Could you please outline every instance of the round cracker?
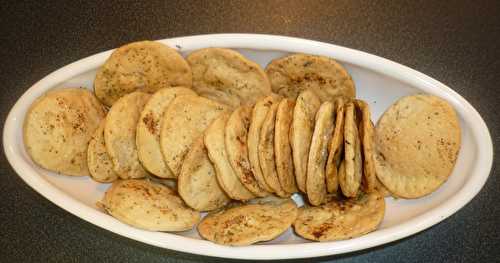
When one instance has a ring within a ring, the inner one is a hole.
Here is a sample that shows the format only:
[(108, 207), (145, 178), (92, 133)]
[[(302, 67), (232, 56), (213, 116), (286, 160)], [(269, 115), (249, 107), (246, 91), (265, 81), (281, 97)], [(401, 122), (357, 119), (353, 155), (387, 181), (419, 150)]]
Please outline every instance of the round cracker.
[(339, 182), (338, 175), (338, 168), (340, 164), (341, 160), (343, 156), (344, 142), (344, 104), (343, 99), (340, 98), (335, 101), (335, 124), (333, 133), (331, 141), (329, 147), (329, 152), (327, 161), (325, 174), (326, 178), (327, 191), (330, 193), (337, 193), (338, 189)]
[(214, 101), (195, 95), (186, 95), (175, 98), (170, 104), (164, 113), (163, 118), (163, 122), (160, 133), (160, 147), (166, 163), (173, 173), (177, 177), (180, 172), (181, 166), (188, 151), (192, 143), (201, 135), (211, 122), (227, 109), (225, 106)]
[(258, 152), (259, 157), (259, 161), (263, 174), (263, 176), (268, 186), (272, 189), (274, 193), (281, 197), (285, 197), (289, 196), (289, 192), (287, 194), (281, 186), (277, 173), (276, 168), (275, 155), (274, 148), (275, 126), (276, 115), (279, 103), (276, 103), (271, 105), (262, 124), (261, 132), (259, 137)]
[(289, 98), (295, 99), (301, 91), (309, 89), (316, 93), (322, 101), (332, 100), (338, 96), (344, 96), (350, 98), (355, 98), (355, 88), (353, 80), (347, 71), (337, 62), (333, 59), (328, 57), (314, 55), (300, 54), (293, 54), (288, 56), (271, 61), (266, 68), (266, 72), (269, 78), (273, 92)]
[(270, 194), (260, 187), (253, 173), (248, 156), (247, 137), (251, 119), (252, 108), (248, 106), (239, 106), (230, 116), (225, 127), (225, 143), (228, 159), (235, 173), (246, 188), (256, 196), (261, 197)]
[(292, 122), (290, 130), (290, 140), (296, 180), (297, 185), (300, 191), (306, 193), (306, 187), (307, 165), (311, 141), (314, 130), (315, 118), (317, 112), (321, 104), (320, 100), (316, 94), (310, 90), (304, 90), (298, 95), (294, 109)]
[(147, 180), (128, 179), (130, 180), (118, 180), (113, 183), (111, 187), (107, 190), (101, 203), (105, 210), (111, 215), (122, 222), (138, 228), (153, 231), (183, 231), (192, 229), (200, 220), (200, 213), (189, 208), (176, 193), (167, 186)]
[(191, 87), (192, 83), (192, 75), (190, 67), (184, 59), (176, 50), (169, 47), (158, 42), (148, 41), (141, 41), (128, 44), (116, 49), (111, 55), (102, 67), (98, 70), (94, 84), (94, 89), (97, 97), (106, 105), (110, 106), (121, 97), (129, 93), (136, 91), (141, 91), (149, 93), (153, 93), (162, 88), (177, 86)]
[(248, 133), (248, 137), (247, 142), (249, 159), (252, 170), (257, 181), (260, 187), (266, 191), (271, 193), (275, 191), (268, 186), (264, 178), (263, 172), (259, 162), (259, 149), (258, 151), (259, 139), (262, 125), (271, 105), (279, 102), (279, 96), (271, 95), (258, 100), (253, 108), (251, 122)]
[(220, 208), (227, 204), (230, 200), (223, 190), (220, 187), (216, 177), (215, 170), (208, 156), (207, 151), (203, 142), (203, 137), (199, 137), (191, 146), (182, 166), (181, 173), (179, 174), (177, 187), (179, 194), (189, 207), (199, 211), (208, 211)]
[(327, 191), (325, 175), (325, 171), (328, 154), (328, 146), (331, 140), (334, 127), (333, 119), (334, 115), (334, 103), (327, 101), (322, 103), (316, 115), (316, 120), (308, 158), (307, 168), (306, 191), (309, 202), (313, 205), (317, 206), (327, 201)]
[(299, 208), (297, 219), (293, 225), (296, 233), (301, 236), (309, 240), (322, 241), (342, 240), (357, 237), (366, 234), (375, 230), (383, 219), (385, 211), (385, 199), (377, 193), (371, 193), (369, 194), (363, 194), (351, 199), (329, 202), (319, 207), (308, 207), (306, 206)]
[(364, 192), (371, 192), (376, 190), (376, 176), (374, 163), (373, 159), (374, 146), (373, 148), (374, 140), (374, 128), (373, 124), (371, 120), (371, 115), (369, 105), (365, 102), (361, 100), (355, 100), (354, 102), (358, 113), (361, 117), (361, 120), (359, 122), (359, 135), (362, 149), (363, 169), (363, 177), (362, 184)]
[(293, 117), (293, 111), (295, 103), (289, 99), (284, 99), (279, 103), (276, 115), (274, 145), (276, 168), (279, 181), (284, 191), (291, 194), (297, 192), (291, 149), (289, 137), (291, 124)]
[(461, 144), (461, 134), (459, 121), (453, 108), (444, 100), (435, 96), (419, 94), (402, 98), (392, 105), (383, 115), (377, 125), (375, 139), (376, 152), (374, 160), (377, 176), (393, 195), (404, 198), (418, 198), (430, 194), (446, 181), (453, 170)]
[(257, 204), (250, 204), (234, 207), (211, 214), (204, 218), (198, 226), (198, 231), (202, 237), (213, 242), (224, 245), (238, 246), (249, 245), (258, 242), (271, 240), (277, 237), (283, 233), (290, 227), (297, 217), (297, 208), (294, 202), (290, 199), (279, 202), (269, 202)]
[(87, 160), (87, 150), (88, 144), (97, 128), (105, 116), (105, 110), (94, 95), (90, 91), (83, 88), (67, 88), (53, 90), (46, 93), (37, 99), (30, 107), (25, 116), (23, 127), (23, 137), (25, 148), (27, 152), (35, 163), (46, 169), (63, 174), (75, 176), (82, 176), (89, 175)]
[(113, 166), (112, 160), (107, 152), (104, 139), (104, 132), (105, 120), (103, 120), (94, 134), (92, 138), (89, 143), (87, 153), (87, 159), (90, 175), (92, 179), (99, 182), (106, 183), (112, 182), (118, 179), (118, 174), (114, 171)]
[(114, 170), (122, 179), (139, 178), (145, 177), (147, 173), (138, 158), (136, 142), (136, 127), (142, 110), (150, 97), (150, 94), (138, 91), (125, 95), (113, 104), (106, 118), (104, 133), (105, 144), (107, 151), (113, 162), (113, 166)]
[(252, 193), (245, 188), (234, 171), (229, 162), (225, 145), (225, 127), (230, 115), (229, 113), (223, 113), (209, 125), (204, 134), (204, 143), (207, 149), (209, 157), (215, 167), (216, 177), (221, 187), (230, 198), (232, 199), (244, 201), (251, 199), (255, 197)]
[(161, 178), (175, 178), (174, 174), (168, 167), (163, 159), (160, 146), (160, 131), (163, 119), (163, 114), (172, 100), (179, 96), (188, 95), (196, 95), (196, 93), (190, 89), (182, 87), (174, 87), (172, 88), (163, 88), (154, 93), (144, 107), (141, 113), (137, 126), (136, 137), (136, 141), (139, 159), (145, 168), (151, 173)]
[(357, 123), (356, 112), (354, 103), (350, 102), (346, 104), (345, 111), (344, 140), (344, 170), (340, 177), (339, 174), (339, 183), (343, 194), (348, 197), (353, 197), (357, 196), (361, 183), (363, 171), (362, 170), (363, 163), (361, 151), (361, 146)]
[(193, 75), (193, 89), (200, 95), (231, 106), (234, 108), (243, 105), (253, 105), (259, 98), (270, 94), (271, 90), (269, 81), (265, 73), (258, 64), (249, 60), (236, 51), (222, 48), (205, 48), (192, 53), (186, 58), (192, 69)]

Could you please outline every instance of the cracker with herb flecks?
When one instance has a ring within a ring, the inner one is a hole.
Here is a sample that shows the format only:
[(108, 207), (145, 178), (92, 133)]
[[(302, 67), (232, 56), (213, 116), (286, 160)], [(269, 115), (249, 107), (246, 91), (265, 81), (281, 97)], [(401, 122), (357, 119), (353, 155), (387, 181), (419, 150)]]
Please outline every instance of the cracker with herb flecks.
[(205, 217), (200, 223), (197, 228), (199, 233), (203, 238), (222, 245), (239, 246), (249, 245), (257, 242), (271, 240), (277, 237), (288, 229), (296, 219), (297, 215), (297, 207), (291, 199), (277, 201), (249, 204), (233, 207), (216, 212)]
[(333, 119), (334, 113), (334, 104), (328, 101), (323, 103), (322, 103), (316, 115), (316, 120), (310, 148), (307, 166), (306, 191), (309, 202), (313, 205), (317, 206), (327, 201), (327, 189), (325, 175), (325, 171), (328, 154), (328, 145), (329, 145), (334, 127)]
[(317, 241), (328, 241), (349, 239), (366, 234), (375, 230), (382, 221), (385, 213), (385, 199), (376, 192), (368, 194), (362, 193), (356, 197), (348, 199), (338, 200), (333, 200), (321, 206), (316, 207), (312, 206), (304, 206), (299, 209), (297, 218), (293, 225), (295, 232), (300, 236), (307, 239)]
[(377, 176), (383, 184), (393, 195), (403, 198), (418, 198), (431, 193), (437, 189), (445, 182), (452, 172), (456, 162), (461, 143), (461, 133), (459, 121), (453, 107), (446, 101), (438, 97), (431, 95), (418, 94), (401, 98), (386, 110), (376, 125), (375, 142), (376, 151), (374, 160)]
[(136, 141), (139, 159), (144, 167), (151, 173), (161, 178), (175, 178), (173, 173), (164, 161), (160, 146), (160, 131), (163, 120), (163, 114), (168, 107), (169, 104), (177, 97), (185, 95), (196, 95), (196, 93), (190, 89), (182, 87), (174, 87), (172, 88), (163, 88), (154, 93), (145, 105), (141, 113), (137, 126), (136, 137)]
[(186, 95), (175, 98), (169, 105), (163, 115), (163, 122), (160, 133), (160, 147), (164, 157), (165, 161), (176, 177), (180, 172), (182, 164), (191, 144), (200, 136), (201, 136), (210, 123), (222, 113), (227, 110), (227, 106), (205, 98), (195, 95)]
[(137, 152), (136, 137), (136, 129), (140, 114), (151, 95), (143, 92), (136, 91), (128, 94), (122, 97), (112, 106), (107, 115), (104, 130), (104, 138), (107, 151), (113, 162), (114, 169), (121, 179), (140, 178), (147, 176), (147, 172), (142, 165), (139, 160)]
[(321, 104), (320, 100), (316, 94), (309, 90), (304, 90), (297, 97), (294, 109), (290, 132), (290, 140), (296, 180), (297, 186), (301, 192), (306, 193), (306, 188), (307, 166), (311, 142), (314, 130), (315, 118), (317, 112)]
[(293, 111), (295, 103), (289, 99), (284, 99), (279, 103), (276, 115), (275, 131), (274, 146), (276, 166), (277, 173), (280, 184), (284, 191), (291, 194), (297, 192), (297, 188), (295, 180), (294, 169), (289, 136), (291, 124), (293, 117)]
[(116, 180), (106, 192), (103, 199), (99, 204), (104, 208), (106, 212), (122, 222), (137, 228), (153, 231), (183, 231), (192, 229), (200, 220), (200, 213), (188, 207), (176, 193), (167, 186), (144, 179), (131, 179), (127, 180)]
[(271, 61), (266, 68), (266, 72), (270, 80), (272, 91), (280, 95), (294, 99), (304, 90), (310, 90), (317, 94), (322, 101), (331, 101), (340, 95), (349, 98), (355, 98), (355, 88), (353, 80), (345, 68), (332, 58), (323, 56), (302, 54), (293, 54)]
[(94, 95), (89, 90), (82, 88), (64, 88), (49, 91), (37, 99), (30, 107), (25, 116), (23, 127), (23, 138), (26, 150), (29, 155), (35, 163), (46, 169), (67, 175), (78, 176), (84, 176), (89, 174), (87, 159), (87, 146), (97, 128), (105, 116), (105, 110)]
[(228, 159), (235, 173), (246, 188), (255, 195), (259, 197), (267, 196), (269, 193), (260, 187), (252, 171), (248, 155), (247, 136), (251, 120), (252, 108), (249, 106), (239, 106), (230, 116), (225, 127), (225, 146), (227, 153)]
[(277, 195), (281, 197), (288, 197), (290, 194), (284, 191), (282, 187), (277, 174), (274, 148), (275, 132), (275, 127), (276, 115), (279, 104), (280, 103), (276, 103), (271, 105), (262, 124), (261, 132), (260, 133), (258, 149), (259, 153), (259, 161), (263, 174), (265, 180), (268, 186), (273, 189), (273, 192)]
[(335, 102), (335, 122), (334, 129), (331, 141), (329, 145), (329, 152), (327, 161), (325, 174), (327, 187), (327, 191), (330, 193), (337, 193), (339, 184), (338, 173), (338, 168), (343, 157), (344, 143), (344, 99), (338, 98)]
[(261, 99), (257, 101), (252, 110), (252, 116), (250, 126), (248, 131), (247, 142), (249, 159), (252, 170), (256, 180), (261, 188), (270, 193), (275, 192), (272, 188), (268, 186), (265, 180), (259, 160), (259, 140), (261, 129), (267, 113), (272, 104), (279, 103), (280, 98), (274, 95), (270, 95)]
[(204, 143), (207, 149), (208, 155), (214, 166), (215, 167), (216, 177), (221, 187), (230, 198), (232, 199), (244, 201), (251, 199), (255, 197), (242, 183), (233, 169), (229, 161), (225, 145), (225, 127), (230, 115), (228, 112), (221, 114), (218, 118), (214, 120), (204, 132)]
[(249, 60), (236, 51), (230, 49), (218, 48), (207, 48), (195, 51), (188, 55), (187, 60), (192, 69), (193, 75), (193, 89), (200, 95), (235, 108), (241, 105), (253, 105), (258, 99), (271, 93), (271, 89), (267, 76), (261, 67), (253, 61)]
[(150, 41), (142, 41), (128, 44), (116, 49), (97, 72), (94, 84), (95, 94), (104, 105), (111, 106), (122, 96), (135, 91), (140, 91), (148, 93), (153, 93), (162, 88), (178, 86), (192, 87), (192, 75), (190, 67), (184, 59), (176, 50), (158, 42)]
[(353, 102), (346, 103), (345, 112), (344, 139), (344, 167), (342, 173), (339, 174), (339, 184), (343, 194), (348, 197), (353, 197), (357, 195), (361, 185), (362, 176), (363, 172), (362, 167), (363, 163), (361, 149), (361, 142), (360, 140), (357, 122), (356, 110)]
[(211, 211), (222, 207), (227, 204), (230, 200), (229, 198), (220, 186), (217, 179), (215, 169), (208, 156), (207, 150), (203, 141), (203, 137), (200, 137), (192, 144), (188, 153), (187, 154), (182, 166), (177, 185), (178, 192), (187, 205), (196, 210), (201, 211)]

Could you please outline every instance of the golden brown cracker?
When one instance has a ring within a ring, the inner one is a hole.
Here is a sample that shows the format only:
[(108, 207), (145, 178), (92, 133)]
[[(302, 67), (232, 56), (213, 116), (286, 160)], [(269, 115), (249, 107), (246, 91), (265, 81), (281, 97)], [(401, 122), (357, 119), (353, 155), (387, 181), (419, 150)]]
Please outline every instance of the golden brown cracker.
[(290, 133), (290, 140), (296, 180), (297, 186), (300, 191), (304, 193), (306, 192), (306, 188), (307, 166), (310, 147), (313, 134), (314, 131), (315, 119), (316, 114), (321, 104), (320, 100), (316, 94), (309, 90), (304, 90), (298, 95), (294, 109), (293, 118)]
[(275, 130), (274, 146), (276, 166), (277, 173), (280, 184), (284, 191), (288, 193), (295, 193), (297, 190), (295, 179), (293, 162), (289, 137), (291, 124), (293, 117), (293, 111), (295, 103), (289, 99), (284, 99), (279, 103), (276, 115)]
[(251, 120), (252, 108), (248, 106), (239, 106), (230, 116), (225, 127), (225, 143), (228, 159), (234, 171), (244, 186), (255, 195), (261, 197), (270, 194), (260, 187), (252, 171), (248, 155), (247, 136)]
[(326, 102), (322, 103), (316, 115), (316, 119), (308, 160), (306, 184), (306, 190), (308, 199), (311, 204), (317, 206), (327, 201), (327, 189), (325, 175), (325, 171), (328, 154), (328, 144), (330, 143), (334, 126), (333, 120), (334, 112), (334, 107), (333, 102)]
[(446, 181), (452, 172), (460, 149), (461, 141), (461, 132), (458, 118), (452, 106), (441, 98), (431, 95), (418, 94), (404, 97), (400, 99), (387, 109), (377, 124), (375, 135), (376, 154), (374, 159), (377, 176), (392, 194), (402, 198), (418, 198), (430, 194)]
[(160, 147), (166, 163), (177, 178), (179, 173), (185, 156), (194, 140), (201, 136), (210, 123), (222, 113), (227, 110), (226, 106), (211, 100), (195, 95), (186, 95), (175, 98), (169, 105), (163, 115), (163, 122), (160, 133)]
[(230, 200), (229, 198), (220, 186), (217, 179), (215, 169), (208, 156), (208, 153), (203, 141), (203, 137), (200, 137), (192, 144), (183, 163), (178, 179), (177, 188), (179, 194), (189, 207), (199, 211), (211, 211), (222, 207), (227, 204)]
[(384, 198), (377, 193), (371, 193), (369, 194), (360, 194), (359, 196), (349, 199), (331, 201), (319, 207), (306, 206), (299, 208), (297, 219), (293, 224), (295, 232), (299, 235), (307, 239), (317, 241), (328, 241), (349, 239), (363, 235), (375, 230), (383, 219), (385, 212), (385, 203)]
[(229, 113), (222, 113), (218, 118), (213, 121), (205, 131), (204, 136), (204, 143), (207, 149), (208, 155), (214, 166), (215, 167), (216, 177), (221, 187), (231, 199), (246, 201), (255, 197), (246, 187), (244, 187), (237, 175), (235, 173), (228, 159), (227, 152), (225, 146), (225, 127), (230, 115)]
[(206, 48), (195, 51), (188, 55), (187, 60), (191, 67), (193, 72), (193, 89), (200, 95), (230, 106), (235, 108), (241, 105), (253, 105), (258, 99), (271, 93), (270, 85), (267, 76), (258, 64), (246, 58), (236, 51), (230, 49), (220, 48)]
[(98, 71), (94, 83), (95, 94), (103, 104), (110, 106), (121, 97), (129, 93), (136, 91), (140, 91), (148, 93), (153, 93), (162, 88), (177, 86), (191, 87), (192, 83), (192, 75), (190, 67), (181, 55), (175, 50), (158, 42), (150, 41), (141, 41), (125, 45), (115, 50)]
[(128, 94), (117, 100), (110, 109), (106, 119), (104, 130), (104, 138), (107, 151), (113, 162), (114, 171), (123, 179), (138, 178), (146, 177), (147, 172), (142, 165), (139, 160), (137, 152), (136, 137), (136, 128), (141, 112), (151, 95), (140, 91), (136, 91)]
[(304, 90), (308, 89), (317, 94), (322, 101), (332, 100), (336, 97), (343, 96), (350, 98), (355, 98), (355, 86), (351, 77), (345, 68), (332, 58), (323, 56), (302, 54), (293, 54), (271, 61), (265, 69), (271, 83), (271, 87), (274, 92), (280, 95), (294, 99)]
[(237, 246), (249, 245), (257, 242), (271, 240), (275, 238), (287, 230), (295, 220), (297, 213), (297, 208), (294, 202), (290, 199), (277, 203), (273, 203), (269, 202), (265, 203), (243, 205), (234, 207), (211, 214), (204, 218), (198, 226), (198, 231), (202, 237), (216, 243), (224, 245)]

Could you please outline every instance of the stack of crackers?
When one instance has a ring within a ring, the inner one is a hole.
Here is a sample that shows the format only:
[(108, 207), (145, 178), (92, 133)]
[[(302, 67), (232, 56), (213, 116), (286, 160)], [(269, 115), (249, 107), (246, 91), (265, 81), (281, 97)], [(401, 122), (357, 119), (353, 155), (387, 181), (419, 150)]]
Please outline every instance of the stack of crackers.
[[(51, 90), (36, 100), (26, 115), (24, 126), (24, 140), (27, 151), (35, 163), (49, 170), (72, 176), (90, 175), (95, 181), (112, 184), (98, 205), (115, 218), (134, 227), (154, 231), (184, 231), (195, 227), (203, 238), (224, 245), (246, 245), (274, 239), (292, 227), (298, 235), (310, 240), (325, 241), (353, 238), (374, 231), (384, 218), (386, 197), (417, 198), (431, 193), (444, 183), (453, 170), (460, 147), (460, 126), (455, 111), (445, 100), (431, 95), (421, 94), (404, 97), (391, 106), (374, 126), (368, 103), (355, 98), (355, 85), (347, 70), (334, 59), (318, 55), (293, 54), (270, 61), (265, 70), (236, 51), (222, 48), (208, 48), (194, 51), (185, 59), (175, 50), (158, 42), (144, 41), (125, 45), (116, 50), (96, 74), (93, 92), (79, 88), (63, 88)], [(299, 208), (292, 198), (302, 195), (306, 205)]]

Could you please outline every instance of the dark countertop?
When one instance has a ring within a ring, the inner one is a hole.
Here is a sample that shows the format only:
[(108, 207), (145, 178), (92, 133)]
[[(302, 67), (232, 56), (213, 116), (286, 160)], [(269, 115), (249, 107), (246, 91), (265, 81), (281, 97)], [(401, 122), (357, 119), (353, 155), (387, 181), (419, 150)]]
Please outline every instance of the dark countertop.
[[(500, 119), (497, 113), (500, 97), (500, 1), (310, 1), (213, 1), (149, 1), (145, 4), (105, 1), (101, 4), (86, 2), (52, 1), (44, 3), (36, 1), (2, 3), (0, 9), (0, 34), (2, 41), (0, 52), (1, 99), (0, 103), (2, 126), (9, 110), (21, 94), (34, 83), (51, 72), (73, 61), (133, 41), (145, 39), (158, 39), (196, 34), (242, 32), (277, 34), (313, 39), (358, 49), (396, 61), (429, 75), (446, 84), (466, 98), (480, 113), (488, 125), (495, 145), (500, 143)], [(14, 172), (1, 152), (0, 160), (0, 262), (68, 262), (128, 261), (141, 262), (203, 262), (220, 260), (156, 248), (119, 236), (88, 223), (68, 213), (45, 199), (25, 184)], [(332, 257), (317, 258), (318, 261), (404, 262), (455, 262), (498, 261), (500, 257), (500, 187), (499, 158), (495, 158), (492, 172), (484, 188), (468, 205), (441, 223), (427, 230), (402, 240), (368, 250)], [(495, 155), (500, 156), (497, 146)]]

